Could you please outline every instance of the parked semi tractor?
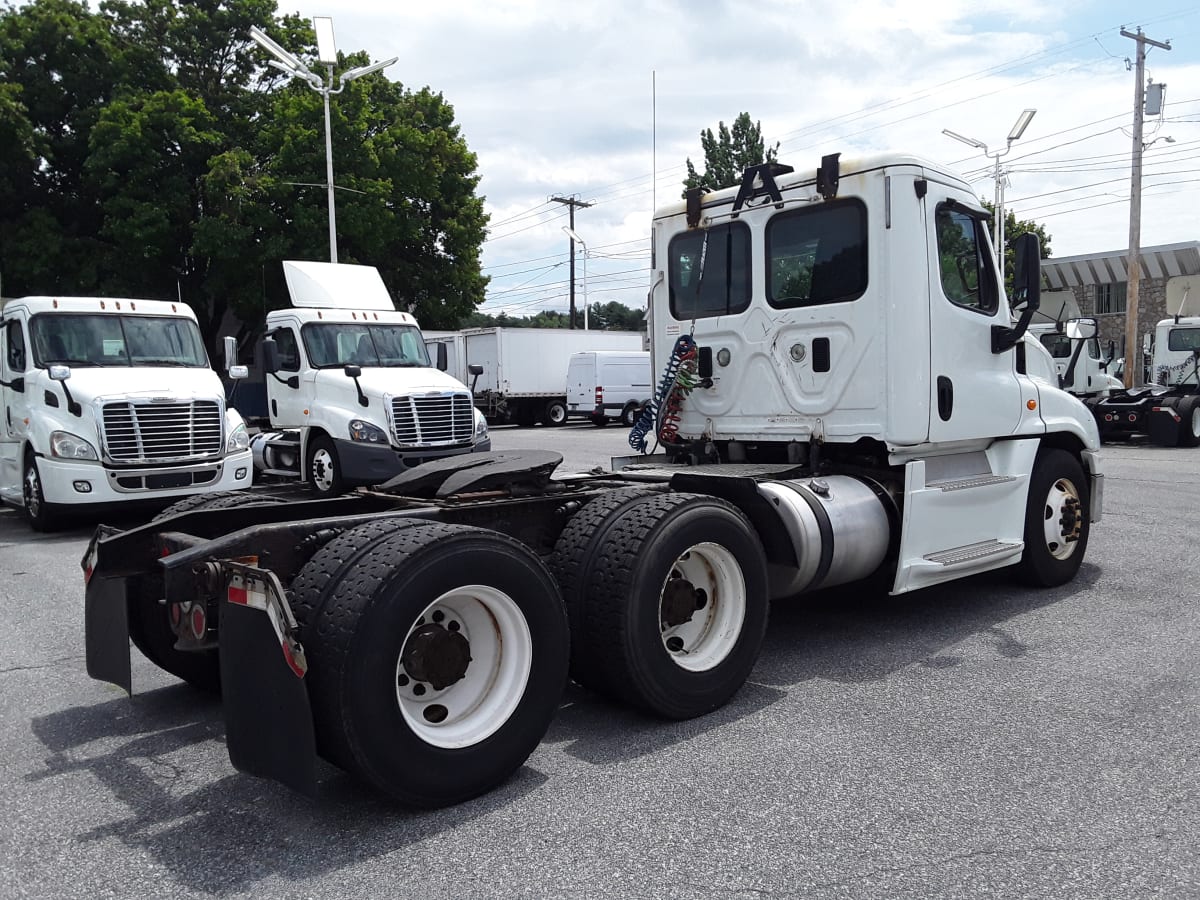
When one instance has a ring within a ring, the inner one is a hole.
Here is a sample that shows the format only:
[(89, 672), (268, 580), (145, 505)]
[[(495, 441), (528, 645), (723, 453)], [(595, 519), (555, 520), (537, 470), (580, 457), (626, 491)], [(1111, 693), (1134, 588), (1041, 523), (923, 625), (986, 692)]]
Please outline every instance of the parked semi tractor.
[(1032, 324), (1029, 330), (1049, 352), (1053, 359), (1060, 386), (1072, 394), (1085, 400), (1109, 396), (1110, 392), (1123, 390), (1123, 382), (1109, 371), (1111, 360), (1102, 355), (1095, 319), (1076, 319), (1052, 324)]
[(1155, 445), (1193, 447), (1200, 445), (1200, 316), (1177, 316), (1157, 322), (1149, 351), (1152, 383), (1126, 389), (1122, 386), (1103, 396), (1086, 401), (1096, 418), (1102, 439), (1127, 438), (1136, 435), (1147, 435)]
[(589, 350), (616, 350), (639, 351), (643, 350), (643, 336), (638, 332), (533, 328), (486, 327), (435, 336), (429, 339), (429, 347), (445, 346), (449, 373), (471, 385), (475, 403), (491, 424), (547, 425), (562, 425), (568, 418), (566, 375), (571, 354)]
[(0, 430), (0, 499), (21, 509), (36, 530), (51, 529), (64, 513), (246, 487), (251, 484), (251, 458), (245, 425), (236, 411), (226, 408), (221, 382), (209, 363), (193, 311), (183, 303), (121, 298), (33, 296), (6, 301), (0, 316), (1, 394), (4, 420)]
[(182, 656), (196, 661), (189, 680), (222, 687), (229, 754), (237, 768), (313, 791), (319, 755), (406, 803), (429, 807), (461, 801), (497, 785), (523, 763), (549, 726), (568, 676), (594, 691), (668, 719), (688, 719), (718, 708), (737, 692), (756, 663), (772, 600), (858, 582), (894, 595), (1004, 567), (1035, 587), (1059, 586), (1076, 576), (1101, 509), (1103, 483), (1096, 423), (1081, 402), (1052, 384), (1049, 363), (1032, 374), (1025, 330), (1040, 293), (1036, 237), (1019, 238), (1016, 298), (1025, 305), (1015, 323), (993, 261), (984, 211), (965, 180), (923, 159), (891, 153), (842, 163), (835, 154), (805, 173), (774, 163), (748, 170), (739, 189), (690, 194), (654, 214), (650, 313), (657, 385), (652, 402), (629, 436), (639, 450), (662, 448), (610, 473), (552, 478), (559, 454), (540, 452), (478, 454), (433, 461), (375, 487), (323, 500), (282, 487), (180, 505), (159, 521), (128, 531), (100, 528), (84, 556), (88, 672), (130, 689), (129, 623), (154, 620), (161, 626), (150, 658), (177, 674)]
[[(379, 483), (413, 466), (444, 457), (491, 450), (486, 420), (474, 408), (466, 385), (432, 366), (419, 326), (412, 315), (396, 310), (377, 270), (370, 266), (294, 261), (282, 263), (293, 307), (269, 312), (261, 353), (266, 380), (268, 423), (251, 440), (255, 466), (262, 478), (303, 479), (320, 495), (335, 495), (352, 486)], [(227, 348), (227, 364), (237, 362)]]

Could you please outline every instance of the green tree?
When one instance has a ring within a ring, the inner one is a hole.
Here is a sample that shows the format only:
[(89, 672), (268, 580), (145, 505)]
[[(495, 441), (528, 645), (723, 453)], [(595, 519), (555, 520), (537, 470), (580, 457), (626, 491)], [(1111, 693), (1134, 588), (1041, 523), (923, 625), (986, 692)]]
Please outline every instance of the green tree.
[[(1015, 259), (1014, 248), (1016, 239), (1024, 233), (1033, 233), (1037, 235), (1039, 242), (1041, 259), (1048, 259), (1051, 255), (1051, 236), (1047, 234), (1043, 226), (1031, 220), (1018, 220), (1011, 209), (1006, 209), (1004, 219), (1004, 269), (1007, 294), (1012, 295), (1012, 280)], [(982, 204), (991, 215), (993, 224), (995, 217), (995, 204), (983, 199)]]
[[(107, 0), (96, 13), (76, 0), (35, 0), (23, 6), (0, 8), (0, 135), (7, 143), (0, 169), (0, 268), (6, 295), (49, 292), (182, 296), (196, 311), (211, 351), (232, 312), (243, 321), (243, 336), (260, 328), (265, 310), (286, 304), (281, 259), (328, 259), (323, 110), (320, 94), (264, 65), (268, 57), (247, 38), (250, 25), (262, 27), (304, 60), (314, 58), (314, 36), (307, 20), (276, 14), (275, 0)], [(443, 96), (427, 88), (415, 92), (376, 73), (350, 83), (331, 103), (340, 260), (375, 265), (400, 306), (414, 312), (428, 328), (452, 327), (482, 301), (487, 280), (480, 273), (479, 252), (486, 224), (475, 161)], [(339, 59), (339, 72), (369, 61), (359, 52)]]
[(752, 121), (748, 112), (741, 112), (729, 129), (723, 121), (719, 122), (717, 135), (710, 129), (700, 132), (705, 168), (703, 174), (698, 173), (689, 157), (687, 161), (688, 175), (684, 182), (685, 189), (702, 186), (714, 190), (739, 184), (744, 170), (750, 166), (777, 161), (778, 142), (772, 147), (765, 147), (760, 122)]

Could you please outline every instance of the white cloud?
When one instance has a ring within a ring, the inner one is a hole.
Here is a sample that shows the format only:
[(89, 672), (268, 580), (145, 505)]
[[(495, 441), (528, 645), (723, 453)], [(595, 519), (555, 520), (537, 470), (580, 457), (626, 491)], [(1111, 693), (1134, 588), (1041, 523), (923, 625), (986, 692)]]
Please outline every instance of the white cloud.
[[(867, 0), (853, 4), (761, 0), (757, 3), (614, 0), (568, 4), (531, 0), (414, 4), (343, 0), (333, 12), (341, 49), (366, 49), (373, 58), (401, 57), (387, 74), (412, 87), (428, 85), (445, 95), (480, 163), (481, 189), (495, 224), (483, 256), (495, 298), (488, 302), (565, 308), (566, 208), (546, 202), (551, 194), (578, 196), (597, 205), (576, 212), (576, 229), (590, 244), (589, 276), (596, 298), (642, 305), (647, 287), (626, 273), (638, 260), (600, 258), (604, 248), (645, 253), (652, 204), (679, 194), (687, 156), (702, 164), (698, 133), (745, 110), (761, 122), (767, 139), (781, 142), (780, 159), (799, 168), (814, 168), (823, 153), (896, 149), (914, 152), (967, 173), (982, 196), (993, 197), (992, 162), (940, 133), (947, 127), (1001, 150), (1016, 115), (1027, 106), (1039, 112), (1003, 162), (1011, 171), (1006, 200), (1020, 218), (1035, 218), (1049, 229), (1055, 256), (1122, 248), (1127, 245), (1133, 78), (1123, 62), (1135, 45), (1117, 33), (1131, 11), (1112, 2), (1029, 2), (1025, 0)], [(1200, 201), (1200, 11), (1143, 2), (1136, 9), (1148, 36), (1175, 39), (1173, 51), (1152, 51), (1147, 71), (1168, 85), (1166, 121), (1150, 135), (1172, 135), (1176, 143), (1157, 142), (1146, 154), (1141, 244), (1200, 240), (1196, 211)], [(303, 1), (301, 15), (329, 15), (329, 7)]]

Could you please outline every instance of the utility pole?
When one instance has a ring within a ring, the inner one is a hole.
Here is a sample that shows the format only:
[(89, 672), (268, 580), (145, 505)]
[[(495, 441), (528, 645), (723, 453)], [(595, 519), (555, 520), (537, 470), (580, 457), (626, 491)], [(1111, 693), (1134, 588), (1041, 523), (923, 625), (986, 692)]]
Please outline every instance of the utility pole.
[(1147, 38), (1139, 26), (1134, 34), (1122, 28), (1120, 35), (1137, 41), (1131, 176), (1131, 190), (1128, 265), (1124, 384), (1127, 389), (1134, 385), (1135, 373), (1140, 376), (1142, 369), (1138, 336), (1138, 321), (1140, 273), (1140, 230), (1144, 108), (1145, 95), (1144, 72), (1147, 45), (1167, 50), (1171, 49), (1169, 41), (1164, 43)]
[[(575, 254), (574, 250), (575, 240), (569, 235), (570, 285), (569, 328), (574, 329), (576, 304), (575, 299)], [(550, 197), (552, 202), (562, 203), (569, 207), (569, 228), (573, 233), (575, 224), (574, 215), (576, 207), (587, 208), (594, 204), (585, 202), (573, 197)]]

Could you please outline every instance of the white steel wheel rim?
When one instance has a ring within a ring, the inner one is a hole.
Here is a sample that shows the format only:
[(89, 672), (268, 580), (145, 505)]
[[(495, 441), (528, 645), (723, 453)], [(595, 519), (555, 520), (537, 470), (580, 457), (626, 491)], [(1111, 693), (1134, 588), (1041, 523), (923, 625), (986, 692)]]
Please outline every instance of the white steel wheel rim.
[(317, 489), (323, 492), (332, 490), (334, 483), (334, 461), (331, 453), (323, 446), (314, 451), (312, 461), (312, 480)]
[[(1052, 484), (1045, 502), (1044, 515), (1044, 534), (1047, 550), (1056, 559), (1064, 561), (1073, 555), (1077, 547), (1083, 512), (1078, 490), (1069, 478), (1061, 477)], [(1062, 520), (1070, 510), (1074, 512), (1074, 526), (1068, 530), (1064, 527)], [(1074, 540), (1066, 540), (1070, 536), (1074, 536)]]
[(1191, 422), (1191, 433), (1194, 438), (1200, 438), (1200, 401), (1198, 401), (1192, 411)]
[(549, 414), (549, 418), (552, 423), (558, 424), (564, 422), (566, 419), (566, 409), (562, 405), (554, 404), (551, 408)]
[(662, 643), (674, 663), (685, 670), (696, 672), (711, 670), (725, 660), (733, 650), (741, 635), (747, 608), (747, 593), (744, 576), (734, 555), (726, 548), (716, 543), (704, 542), (691, 547), (676, 559), (660, 591), (660, 600), (665, 593), (668, 583), (675, 578), (682, 578), (707, 595), (707, 604), (681, 625), (669, 626), (659, 619)]
[(31, 463), (26, 470), (24, 481), (26, 507), (32, 517), (37, 517), (40, 513), (41, 504), (39, 479), (35, 465)]
[[(487, 585), (465, 585), (441, 595), (422, 612), (407, 634), (396, 665), (396, 697), (402, 716), (413, 732), (428, 744), (450, 750), (475, 745), (498, 731), (518, 708), (529, 680), (533, 655), (533, 640), (524, 614), (510, 595)], [(431, 621), (462, 634), (469, 642), (470, 660), (462, 677), (441, 690), (409, 677), (404, 665), (404, 648), (415, 631)]]

